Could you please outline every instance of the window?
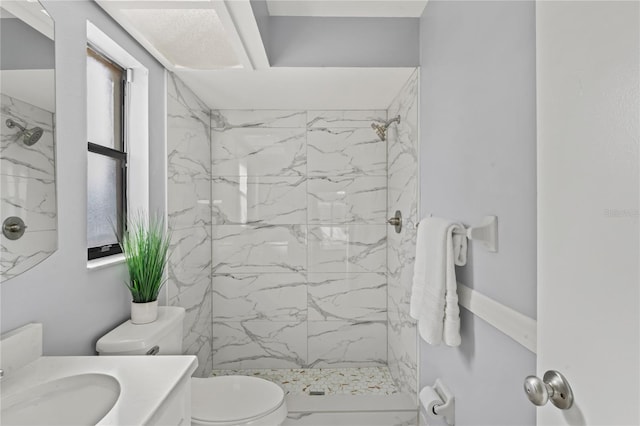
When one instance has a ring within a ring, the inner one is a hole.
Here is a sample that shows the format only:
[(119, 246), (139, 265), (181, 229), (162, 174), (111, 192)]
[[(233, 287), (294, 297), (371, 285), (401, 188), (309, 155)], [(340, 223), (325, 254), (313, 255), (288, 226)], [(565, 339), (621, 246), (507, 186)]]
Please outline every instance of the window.
[[(122, 255), (108, 256), (120, 252), (115, 235), (124, 231), (127, 212), (149, 213), (150, 199), (149, 163), (150, 159), (150, 130), (155, 131), (156, 145), (164, 150), (163, 106), (158, 102), (150, 109), (149, 69), (137, 58), (117, 43), (91, 22), (87, 21), (86, 33), (88, 46), (87, 59), (88, 158), (87, 227), (88, 258), (87, 269), (91, 270), (110, 266), (123, 261)], [(150, 124), (150, 110), (158, 119), (154, 124)], [(162, 187), (167, 178), (155, 183), (153, 188)], [(159, 204), (164, 199), (158, 188)]]
[(126, 106), (127, 70), (90, 47), (87, 50), (87, 135), (88, 139), (87, 234), (88, 258), (90, 260), (121, 253), (117, 240), (122, 233), (126, 222), (127, 198), (127, 146), (125, 138), (126, 116)]

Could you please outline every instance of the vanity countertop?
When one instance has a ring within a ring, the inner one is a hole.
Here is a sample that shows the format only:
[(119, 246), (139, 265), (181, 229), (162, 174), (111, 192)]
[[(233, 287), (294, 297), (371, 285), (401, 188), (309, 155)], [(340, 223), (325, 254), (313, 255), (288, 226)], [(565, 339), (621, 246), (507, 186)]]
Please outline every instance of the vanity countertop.
[(42, 356), (5, 376), (2, 380), (2, 399), (52, 381), (68, 377), (91, 374), (111, 376), (119, 383), (120, 393), (111, 410), (99, 421), (98, 425), (139, 425), (148, 424), (162, 407), (176, 387), (188, 380), (198, 365), (196, 356)]

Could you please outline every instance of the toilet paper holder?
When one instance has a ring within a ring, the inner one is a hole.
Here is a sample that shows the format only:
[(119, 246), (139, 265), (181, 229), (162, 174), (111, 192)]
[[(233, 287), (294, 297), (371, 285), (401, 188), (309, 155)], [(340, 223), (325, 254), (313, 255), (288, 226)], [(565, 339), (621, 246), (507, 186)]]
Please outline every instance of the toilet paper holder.
[(436, 379), (433, 387), (427, 386), (420, 391), (419, 397), (421, 406), (429, 416), (436, 417), (442, 417), (449, 426), (454, 426), (455, 422), (455, 398), (449, 389), (444, 385), (440, 379)]

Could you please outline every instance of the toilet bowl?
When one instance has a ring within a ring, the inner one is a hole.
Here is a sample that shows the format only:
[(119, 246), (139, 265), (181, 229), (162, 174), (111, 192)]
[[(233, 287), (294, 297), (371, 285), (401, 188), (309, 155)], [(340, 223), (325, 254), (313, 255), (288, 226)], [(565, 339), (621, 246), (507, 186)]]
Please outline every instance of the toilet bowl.
[(233, 425), (271, 426), (279, 425), (285, 420), (287, 413), (283, 390), (277, 385), (269, 381), (255, 377), (239, 376), (221, 376), (209, 378), (192, 378), (192, 425), (228, 426)]
[[(192, 425), (227, 426), (280, 426), (287, 416), (287, 410), (284, 392), (280, 386), (264, 379), (244, 376), (220, 376), (218, 377), (200, 378), (192, 377), (191, 382), (191, 419)], [(97, 341), (96, 348), (100, 355), (182, 355), (182, 334), (185, 309), (180, 307), (159, 307), (158, 319), (152, 323), (137, 325), (127, 321), (114, 329)]]

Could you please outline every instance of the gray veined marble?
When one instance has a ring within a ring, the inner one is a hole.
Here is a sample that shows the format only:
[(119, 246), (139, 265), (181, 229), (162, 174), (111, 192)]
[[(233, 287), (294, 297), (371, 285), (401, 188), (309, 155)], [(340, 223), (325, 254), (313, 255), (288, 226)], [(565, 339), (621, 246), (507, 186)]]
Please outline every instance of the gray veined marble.
[(169, 74), (169, 80), (167, 105), (168, 113), (167, 140), (168, 160), (168, 175), (171, 182), (186, 182), (190, 179), (210, 178), (210, 157), (211, 153), (210, 146), (211, 134), (209, 109), (173, 74)]
[(306, 152), (306, 129), (256, 128), (232, 128), (230, 129), (214, 129), (212, 135), (212, 161), (211, 172), (213, 176), (305, 176), (307, 159)]
[(170, 299), (181, 298), (181, 306), (187, 308), (201, 303), (204, 292), (210, 286), (211, 268), (211, 242), (208, 227), (199, 227), (173, 231), (168, 260), (168, 270), (170, 282), (169, 295)]
[(213, 315), (214, 321), (240, 321), (253, 320), (291, 322), (299, 322), (307, 319), (307, 287), (305, 274), (301, 273), (235, 273), (233, 274), (217, 274), (213, 276)]
[(211, 325), (211, 255), (210, 236), (208, 232), (208, 227), (199, 227), (173, 231), (169, 254), (168, 271), (169, 280), (168, 289), (170, 305), (185, 307), (184, 333), (183, 348), (185, 353), (198, 355), (199, 363), (197, 375), (206, 375), (208, 370), (213, 367), (209, 360), (211, 351), (211, 339), (210, 335)]
[(306, 126), (306, 119), (307, 115), (306, 111), (296, 110), (214, 110), (212, 116), (212, 128), (217, 129), (242, 128), (258, 127), (269, 128), (301, 128)]
[(307, 112), (307, 126), (311, 128), (371, 128), (371, 123), (375, 121), (382, 122), (386, 121), (388, 113), (384, 110), (364, 110), (366, 111), (352, 110), (334, 111), (328, 110), (314, 110)]
[(167, 189), (169, 194), (167, 203), (168, 207), (168, 216), (172, 229), (181, 229), (205, 225), (210, 225), (212, 220), (211, 215), (210, 194), (211, 182), (209, 178), (195, 177), (197, 178), (188, 178), (183, 181), (179, 176), (185, 176), (177, 174), (169, 177)]
[(254, 272), (304, 272), (307, 267), (307, 231), (305, 225), (268, 225), (254, 226), (232, 225), (213, 225), (212, 255), (214, 260), (213, 267), (213, 273)]
[(216, 369), (278, 368), (297, 368), (306, 366), (307, 352), (307, 326), (305, 322), (248, 321), (238, 322), (217, 322), (213, 323), (213, 364)]
[(305, 177), (297, 177), (241, 176), (235, 177), (224, 176), (212, 178), (212, 210), (214, 224), (305, 224), (307, 217), (307, 205), (306, 200), (307, 186)]
[(209, 110), (175, 75), (169, 74), (168, 98), (167, 102), (168, 114), (167, 139), (168, 143), (168, 213), (171, 227), (176, 230), (196, 226), (211, 224), (210, 201), (210, 143)]
[(385, 273), (308, 273), (308, 289), (309, 321), (360, 321), (387, 320), (387, 279)]
[(173, 231), (168, 264), (168, 291), (169, 305), (185, 307), (183, 352), (198, 356), (199, 366), (195, 373), (198, 377), (208, 375), (213, 366), (212, 353), (211, 240), (210, 179), (210, 168), (211, 138), (209, 110), (179, 78), (170, 73), (168, 79), (167, 110), (168, 182), (168, 207), (169, 225)]
[(310, 128), (307, 137), (307, 167), (309, 176), (387, 176), (387, 161), (386, 142), (381, 141), (375, 134), (374, 130), (370, 128)]
[(3, 176), (0, 180), (0, 216), (3, 220), (10, 216), (17, 216), (23, 219), (27, 225), (29, 231), (44, 230), (55, 230), (57, 227), (57, 217), (55, 181), (52, 179), (44, 179), (7, 176)]
[[(55, 180), (55, 148), (53, 118), (53, 113), (0, 93), (0, 174), (30, 178), (49, 180)], [(20, 139), (16, 128), (12, 129), (6, 126), (5, 121), (10, 118), (24, 126), (31, 128), (37, 126), (42, 128), (44, 132), (36, 144), (29, 146), (25, 145)]]
[(386, 220), (386, 200), (387, 194), (386, 177), (380, 176), (343, 176), (339, 177), (313, 177), (308, 180), (308, 224), (384, 224)]
[[(404, 173), (412, 154), (412, 129), (397, 128), (392, 136), (402, 143), (387, 150), (387, 143), (379, 140), (370, 126), (372, 121), (384, 121), (389, 111), (209, 111), (210, 134), (201, 125), (207, 118), (191, 92), (176, 79), (170, 112), (175, 150), (170, 150), (169, 211), (181, 241), (174, 250), (192, 251), (194, 259), (172, 264), (171, 300), (191, 309), (186, 344), (205, 364), (210, 362), (217, 368), (278, 368), (383, 365), (387, 362), (387, 319), (403, 345), (410, 334), (401, 313), (406, 295), (395, 281), (391, 297), (387, 293), (387, 203), (391, 200), (404, 204), (411, 200), (411, 169)], [(404, 352), (392, 353), (396, 380), (408, 381), (411, 362)], [(411, 110), (406, 89), (392, 107), (394, 113)], [(210, 292), (202, 285), (206, 273), (199, 268), (207, 254), (211, 263)], [(387, 184), (387, 154), (395, 157), (399, 166)], [(209, 254), (203, 244), (207, 241), (202, 231), (211, 228)], [(213, 316), (213, 328), (209, 334), (206, 322), (200, 319)], [(212, 343), (210, 357), (205, 350), (207, 339)], [(397, 279), (395, 265), (391, 279)], [(388, 303), (395, 312), (387, 312)]]
[[(5, 281), (31, 268), (51, 255), (57, 249), (57, 203), (55, 179), (55, 163), (54, 114), (43, 109), (6, 95), (0, 94), (0, 222), (10, 216), (20, 217), (26, 223), (27, 231), (19, 240), (10, 240), (0, 234), (1, 253), (0, 258), (0, 280)], [(44, 133), (35, 145), (28, 146), (23, 143), (17, 128), (10, 128), (5, 125), (5, 121), (10, 118), (21, 125), (30, 128), (37, 126), (42, 128)]]
[(168, 86), (167, 90), (168, 100), (170, 104), (170, 110), (168, 110), (168, 116), (171, 121), (171, 128), (190, 128), (200, 130), (205, 134), (209, 134), (211, 126), (210, 119), (211, 115), (210, 110), (174, 73), (168, 73)]
[(389, 112), (390, 117), (400, 115), (402, 118), (400, 125), (392, 125), (389, 129), (389, 136), (392, 141), (388, 146), (389, 164), (389, 175), (394, 176), (401, 173), (415, 177), (415, 173), (412, 173), (418, 168), (418, 119), (418, 82), (417, 73), (414, 73), (390, 107)]
[(46, 231), (27, 231), (19, 240), (9, 240), (0, 233), (0, 281), (4, 281), (14, 277), (28, 270), (48, 257), (56, 250), (57, 244), (57, 231), (53, 230)]
[[(186, 308), (186, 313), (184, 323), (183, 353), (197, 356), (199, 364), (194, 374), (197, 377), (208, 377), (213, 366), (211, 339), (211, 315), (212, 305), (209, 287), (203, 296), (200, 303), (189, 308)], [(180, 306), (181, 300), (177, 298), (172, 302)]]
[(321, 225), (317, 226), (309, 226), (309, 272), (384, 272), (386, 268), (386, 225)]
[(405, 85), (388, 110), (388, 116), (401, 115), (402, 119), (400, 123), (389, 128), (388, 139), (388, 159), (389, 163), (388, 184), (388, 203), (389, 215), (396, 210), (401, 210), (405, 226), (400, 234), (396, 234), (392, 229), (388, 229), (388, 252), (387, 256), (388, 284), (387, 304), (388, 308), (388, 364), (392, 376), (401, 391), (415, 395), (417, 391), (417, 341), (416, 326), (409, 314), (409, 307), (415, 252), (416, 224), (418, 220), (418, 119), (418, 75), (416, 71)]
[(308, 328), (308, 366), (313, 368), (332, 367), (372, 366), (387, 365), (386, 321), (353, 322), (349, 321), (309, 321)]

